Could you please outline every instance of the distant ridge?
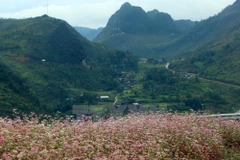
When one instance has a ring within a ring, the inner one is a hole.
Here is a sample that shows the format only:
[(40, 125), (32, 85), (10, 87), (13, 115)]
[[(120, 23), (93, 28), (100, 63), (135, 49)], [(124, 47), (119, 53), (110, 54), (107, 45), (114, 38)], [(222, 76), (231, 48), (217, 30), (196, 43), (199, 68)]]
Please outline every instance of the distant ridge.
[(88, 40), (93, 41), (97, 36), (103, 29), (103, 27), (101, 27), (97, 29), (93, 29), (85, 27), (74, 27), (80, 34), (88, 39)]
[(158, 45), (156, 40), (162, 41), (164, 39), (167, 41), (171, 41), (176, 38), (177, 38), (187, 31), (193, 27), (195, 23), (188, 20), (174, 21), (170, 15), (166, 13), (160, 12), (157, 10), (150, 11), (146, 13), (141, 7), (136, 6), (132, 6), (130, 3), (126, 2), (121, 6), (119, 10), (114, 13), (110, 18), (105, 28), (99, 34), (94, 41), (99, 42), (111, 47), (124, 50), (128, 50), (132, 52), (137, 55), (144, 56), (142, 57), (150, 56), (157, 53), (149, 47), (149, 43), (154, 45)]

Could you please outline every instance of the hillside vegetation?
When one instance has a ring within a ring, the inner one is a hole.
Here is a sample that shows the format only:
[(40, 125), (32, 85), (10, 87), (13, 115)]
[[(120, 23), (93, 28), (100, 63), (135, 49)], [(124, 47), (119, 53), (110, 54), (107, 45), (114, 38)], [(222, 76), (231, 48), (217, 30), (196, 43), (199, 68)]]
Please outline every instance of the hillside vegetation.
[(12, 112), (16, 107), (20, 109), (18, 110), (23, 110), (26, 112), (36, 112), (45, 113), (41, 110), (38, 99), (32, 94), (31, 94), (29, 89), (26, 85), (25, 87), (23, 80), (22, 80), (18, 77), (7, 67), (2, 64), (0, 64), (0, 73), (1, 71), (0, 80), (0, 110), (1, 114), (0, 115), (5, 117), (6, 116), (11, 115)]
[(235, 3), (225, 8), (222, 12), (207, 19), (196, 23), (186, 20), (179, 20), (175, 21), (166, 13), (162, 13), (156, 10), (145, 13), (140, 7), (131, 6), (129, 3), (125, 3), (115, 14), (113, 14), (104, 30), (99, 35), (96, 40), (108, 46), (125, 50), (132, 51), (133, 53), (142, 57), (153, 58), (159, 59), (163, 57), (173, 61), (172, 66), (176, 71), (193, 72), (203, 77), (207, 78), (235, 84), (239, 84), (240, 76), (238, 71), (240, 67), (239, 62), (240, 24), (239, 13), (240, 15), (240, 4), (238, 0)]
[(240, 78), (239, 70), (240, 66), (239, 60), (240, 60), (239, 48), (240, 44), (240, 19), (238, 15), (240, 14), (240, 4), (237, 0), (233, 5), (229, 6), (217, 15), (206, 20), (200, 22), (187, 34), (181, 39), (176, 47), (173, 47), (172, 52), (175, 48), (179, 51), (173, 52), (168, 56), (181, 55), (178, 57), (187, 58), (183, 61), (179, 60), (176, 64), (172, 66), (177, 70), (182, 71), (198, 73), (202, 76), (207, 78), (219, 80), (225, 82), (236, 84), (239, 84)]
[[(24, 101), (24, 105), (27, 106), (31, 104), (23, 99), (34, 101), (34, 99), (24, 97), (25, 92), (36, 98), (39, 103), (38, 106), (49, 113), (57, 112), (57, 110), (65, 112), (67, 111), (71, 111), (71, 105), (66, 105), (66, 103), (73, 103), (65, 100), (69, 98), (77, 100), (84, 92), (95, 90), (113, 90), (119, 87), (119, 86), (116, 80), (116, 75), (123, 70), (137, 70), (137, 58), (128, 53), (123, 52), (106, 48), (101, 45), (95, 44), (88, 41), (84, 38), (73, 28), (64, 21), (45, 16), (20, 20), (10, 19), (0, 19), (0, 57), (3, 69), (7, 68), (12, 74), (18, 78), (22, 85), (28, 88), (28, 90), (23, 89), (22, 93), (20, 89), (15, 95), (23, 98), (21, 101)], [(12, 100), (18, 103), (17, 98)], [(15, 106), (17, 109), (21, 104)]]
[[(110, 19), (107, 25), (96, 40), (115, 45), (127, 52), (111, 49), (101, 44), (91, 42), (82, 36), (72, 27), (64, 21), (46, 16), (19, 20), (13, 19), (0, 19), (0, 62), (2, 74), (1, 79), (1, 115), (11, 115), (12, 108), (17, 108), (21, 111), (53, 114), (58, 111), (68, 114), (72, 114), (73, 105), (78, 106), (81, 114), (94, 114), (108, 117), (112, 114), (125, 114), (139, 109), (127, 105), (140, 104), (138, 107), (142, 106), (141, 111), (155, 111), (159, 109), (185, 112), (191, 110), (210, 110), (210, 112), (236, 112), (240, 110), (239, 87), (240, 76), (239, 69), (239, 45), (240, 30), (239, 7), (240, 3), (237, 1), (217, 15), (196, 23), (186, 20), (173, 20), (170, 15), (154, 10), (146, 13), (143, 9), (125, 3)], [(158, 59), (139, 59), (130, 52), (134, 49), (139, 55), (153, 57)], [(99, 96), (106, 96), (110, 98), (106, 100), (100, 99)], [(170, 70), (165, 67), (168, 62)]]

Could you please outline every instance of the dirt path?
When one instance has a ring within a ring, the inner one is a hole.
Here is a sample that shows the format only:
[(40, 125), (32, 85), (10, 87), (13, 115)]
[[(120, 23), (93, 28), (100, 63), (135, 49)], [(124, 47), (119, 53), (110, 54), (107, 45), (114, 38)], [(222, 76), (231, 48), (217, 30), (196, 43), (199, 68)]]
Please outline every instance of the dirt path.
[(166, 69), (170, 71), (174, 74), (175, 74), (175, 70), (174, 72), (171, 68), (170, 70), (169, 67), (170, 63), (167, 63), (165, 67), (166, 67)]
[(115, 106), (118, 100), (118, 94), (115, 98), (115, 100), (113, 104), (113, 106)]
[(236, 85), (224, 82), (213, 80), (208, 79), (200, 77), (198, 78), (200, 79), (211, 82), (225, 85), (233, 87), (240, 88), (240, 86), (238, 85)]

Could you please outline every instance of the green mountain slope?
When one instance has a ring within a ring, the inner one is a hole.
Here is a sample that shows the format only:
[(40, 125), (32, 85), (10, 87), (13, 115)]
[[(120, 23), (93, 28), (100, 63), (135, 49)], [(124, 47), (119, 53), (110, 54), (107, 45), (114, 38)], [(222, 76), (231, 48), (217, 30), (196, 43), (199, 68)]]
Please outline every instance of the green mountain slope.
[(186, 57), (186, 55), (190, 55), (190, 57), (187, 57), (185, 61), (179, 62), (176, 68), (184, 70), (189, 72), (193, 72), (200, 73), (202, 76), (227, 82), (239, 84), (240, 80), (239, 67), (240, 69), (240, 56), (239, 52), (240, 40), (240, 9), (240, 4), (237, 0), (233, 5), (229, 6), (217, 15), (208, 19), (198, 23), (195, 27), (176, 43), (167, 52), (172, 54), (168, 56), (180, 55), (182, 57)]
[(177, 57), (175, 56), (182, 55), (180, 56), (186, 55), (193, 50), (195, 50), (201, 48), (213, 46), (220, 46), (222, 45), (222, 41), (227, 41), (226, 37), (228, 37), (234, 32), (237, 30), (240, 23), (239, 16), (239, 1), (236, 1), (233, 5), (229, 6), (217, 15), (196, 23), (196, 25), (188, 32), (186, 34), (176, 41), (167, 45), (163, 45), (156, 48), (155, 49), (162, 53), (158, 55), (160, 56)]
[[(29, 94), (30, 94), (37, 98), (42, 109), (50, 113), (60, 110), (66, 102), (66, 98), (71, 98), (78, 99), (84, 91), (112, 90), (119, 87), (116, 78), (117, 73), (126, 70), (137, 69), (137, 59), (129, 53), (106, 48), (100, 45), (89, 42), (83, 37), (73, 28), (65, 22), (57, 19), (51, 18), (47, 16), (20, 20), (9, 19), (9, 20), (4, 19), (0, 20), (0, 58), (3, 64), (10, 69), (12, 73), (18, 77), (29, 90)], [(68, 108), (63, 111), (71, 110)]]
[(41, 109), (37, 98), (33, 96), (30, 92), (28, 87), (24, 85), (24, 82), (15, 75), (14, 75), (10, 69), (1, 63), (0, 64), (0, 110), (1, 116), (5, 116), (10, 115), (13, 113), (13, 109), (18, 109), (18, 111), (23, 111), (28, 113), (33, 112), (43, 113), (45, 112)]

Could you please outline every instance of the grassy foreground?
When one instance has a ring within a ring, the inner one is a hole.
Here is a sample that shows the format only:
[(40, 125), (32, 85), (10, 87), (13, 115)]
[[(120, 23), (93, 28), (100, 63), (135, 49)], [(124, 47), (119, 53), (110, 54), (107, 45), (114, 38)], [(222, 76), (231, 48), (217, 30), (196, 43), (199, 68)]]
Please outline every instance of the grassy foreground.
[(166, 114), (153, 114), (149, 114), (129, 115), (129, 116), (106, 120), (100, 120), (97, 122), (86, 121), (88, 122), (75, 122), (68, 120), (63, 121), (55, 120), (45, 120), (40, 123), (38, 118), (34, 118), (34, 114), (30, 117), (26, 117), (22, 120), (17, 118), (13, 120), (5, 118), (0, 118), (0, 159), (73, 159), (77, 160), (86, 159), (116, 159), (114, 160), (123, 159), (191, 159), (211, 160), (228, 159), (240, 159), (240, 123), (235, 121), (224, 121), (220, 119), (200, 118), (195, 113), (182, 115), (166, 113)]

